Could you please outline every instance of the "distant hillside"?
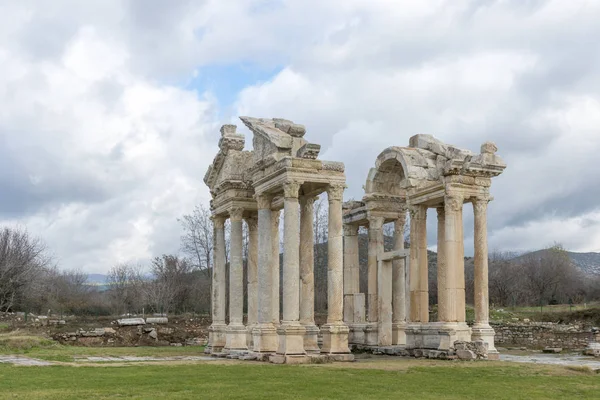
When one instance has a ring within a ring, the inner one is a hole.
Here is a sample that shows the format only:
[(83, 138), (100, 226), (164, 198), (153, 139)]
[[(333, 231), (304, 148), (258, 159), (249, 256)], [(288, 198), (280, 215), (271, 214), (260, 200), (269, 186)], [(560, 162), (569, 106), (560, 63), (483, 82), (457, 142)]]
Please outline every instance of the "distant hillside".
[(92, 285), (106, 285), (107, 283), (107, 276), (102, 274), (88, 274), (87, 282)]
[[(600, 275), (600, 253), (588, 252), (590, 253), (582, 253), (572, 252), (566, 251), (571, 260), (573, 264), (583, 272), (583, 273), (591, 275)], [(524, 254), (515, 259), (522, 259), (530, 255), (536, 255), (548, 250), (539, 250)]]
[(600, 253), (588, 252), (590, 253), (582, 253), (568, 252), (569, 256), (574, 264), (579, 268), (585, 273), (589, 274), (600, 275)]

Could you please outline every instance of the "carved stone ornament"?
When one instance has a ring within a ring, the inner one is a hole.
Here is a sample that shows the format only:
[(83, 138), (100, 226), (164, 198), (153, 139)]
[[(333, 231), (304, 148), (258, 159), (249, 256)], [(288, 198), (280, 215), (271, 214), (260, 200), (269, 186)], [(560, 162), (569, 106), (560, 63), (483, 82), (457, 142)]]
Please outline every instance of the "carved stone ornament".
[(446, 212), (450, 211), (455, 212), (462, 210), (464, 200), (462, 196), (451, 194), (453, 195), (449, 195), (445, 196), (445, 208)]
[(248, 230), (251, 231), (255, 231), (258, 227), (258, 218), (255, 212), (253, 214), (244, 218), (248, 227)]
[(258, 195), (256, 195), (256, 197), (258, 209), (270, 209), (271, 207), (272, 199), (272, 195), (262, 194)]
[(370, 217), (368, 218), (369, 222), (369, 230), (381, 230), (383, 227), (384, 222), (384, 218), (382, 217)]
[(358, 225), (348, 224), (344, 224), (343, 228), (344, 232), (344, 236), (357, 236), (358, 234), (358, 229), (359, 229)]
[(235, 207), (229, 210), (229, 212), (231, 221), (242, 221), (244, 209), (240, 207)]
[(214, 227), (217, 229), (224, 229), (224, 225), (226, 220), (226, 218), (222, 216), (214, 216), (214, 214), (211, 218), (211, 219), (213, 222)]
[(345, 189), (345, 185), (343, 184), (333, 184), (328, 186), (327, 190), (328, 196), (329, 201), (342, 201), (343, 199), (343, 194)]
[(301, 186), (301, 183), (297, 181), (287, 181), (283, 184), (284, 194), (284, 198), (298, 198), (300, 186)]
[(472, 204), (473, 204), (474, 213), (480, 213), (478, 214), (484, 213), (487, 211), (487, 207), (490, 200), (488, 199), (476, 198), (478, 199), (473, 200)]

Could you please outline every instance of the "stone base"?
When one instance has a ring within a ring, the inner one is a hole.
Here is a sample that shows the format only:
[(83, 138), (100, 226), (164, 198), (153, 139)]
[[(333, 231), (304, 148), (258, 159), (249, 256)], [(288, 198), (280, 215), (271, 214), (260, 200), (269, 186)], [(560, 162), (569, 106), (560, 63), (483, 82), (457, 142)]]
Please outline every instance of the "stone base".
[(322, 337), (323, 335), (323, 344), (321, 349), (321, 353), (330, 355), (335, 354), (351, 354), (348, 345), (348, 341), (349, 327), (342, 323), (337, 324), (326, 324), (321, 327)]
[(274, 364), (306, 364), (311, 362), (311, 358), (306, 355), (285, 355), (278, 354), (269, 356), (269, 361)]
[(319, 329), (316, 325), (303, 325), (306, 331), (304, 335), (304, 350), (309, 354), (316, 354), (320, 353), (320, 348), (318, 343), (318, 339)]
[(276, 329), (272, 323), (268, 323), (264, 324), (258, 324), (253, 330), (253, 346), (254, 344), (253, 352), (256, 353), (274, 354), (278, 348), (278, 337)]
[(378, 328), (377, 323), (368, 323), (365, 328), (364, 333), (365, 331), (365, 344), (371, 346), (377, 346), (379, 342), (378, 332)]
[(366, 339), (365, 330), (368, 324), (353, 323), (349, 325), (349, 343), (356, 344), (361, 344), (361, 345), (365, 344)]
[(254, 323), (254, 324), (249, 325), (247, 326), (246, 339), (248, 349), (253, 349), (254, 345), (252, 344), (254, 343), (253, 338), (253, 329), (258, 325)]
[(407, 324), (404, 322), (400, 323), (393, 323), (392, 326), (392, 345), (395, 346), (402, 346), (406, 345), (406, 332), (405, 332)]
[(278, 340), (278, 346), (277, 355), (300, 355), (305, 356), (306, 354), (304, 347), (304, 338), (306, 331), (305, 327), (297, 323), (292, 325), (282, 324), (277, 328)]
[(247, 342), (247, 328), (242, 324), (231, 324), (227, 326), (226, 335), (226, 343), (225, 347), (223, 351), (228, 353), (232, 351), (248, 351)]
[(488, 359), (499, 359), (499, 354), (494, 344), (495, 331), (487, 324), (476, 324), (472, 327), (472, 331), (471, 340), (473, 341), (480, 340), (488, 344)]
[(466, 323), (432, 322), (434, 323), (409, 323), (406, 328), (406, 349), (429, 349), (447, 351), (451, 349), (455, 341), (471, 341), (471, 330)]
[(209, 328), (209, 338), (208, 343), (205, 349), (205, 354), (213, 354), (218, 353), (222, 351), (226, 344), (226, 334), (227, 324), (217, 324), (213, 323)]

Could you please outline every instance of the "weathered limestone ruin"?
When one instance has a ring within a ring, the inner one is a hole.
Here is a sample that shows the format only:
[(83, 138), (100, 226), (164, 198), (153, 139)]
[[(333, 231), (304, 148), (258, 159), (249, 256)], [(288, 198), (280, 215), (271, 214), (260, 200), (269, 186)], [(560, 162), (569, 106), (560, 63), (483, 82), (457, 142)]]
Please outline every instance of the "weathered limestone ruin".
[[(397, 346), (408, 349), (449, 351), (455, 342), (480, 340), (487, 343), (490, 358), (498, 357), (494, 344), (494, 332), (489, 323), (488, 284), (487, 207), (490, 197), (491, 178), (502, 173), (506, 166), (500, 157), (496, 155), (497, 147), (492, 143), (484, 143), (478, 155), (441, 142), (430, 135), (415, 135), (410, 140), (409, 147), (390, 147), (380, 154), (368, 175), (363, 201), (345, 203), (344, 224), (345, 228), (344, 291), (345, 308), (344, 321), (350, 326), (350, 344), (371, 347)], [(467, 202), (472, 203), (474, 212), (475, 310), (475, 323), (471, 329), (466, 323), (464, 266), (463, 205)], [(438, 315), (437, 322), (429, 322), (429, 307), (427, 245), (427, 211), (430, 207), (437, 210), (437, 245)], [(359, 289), (358, 266), (358, 229), (361, 225), (368, 228), (368, 288), (366, 297)], [(395, 252), (384, 254), (382, 226), (390, 221), (395, 224)], [(410, 212), (410, 250), (407, 264), (403, 235), (407, 211)]]
[[(484, 341), (491, 359), (497, 354), (494, 344), (494, 332), (488, 321), (487, 208), (491, 178), (502, 173), (506, 167), (493, 143), (484, 143), (478, 155), (441, 142), (429, 135), (413, 135), (408, 147), (390, 147), (380, 154), (368, 176), (363, 200), (342, 204), (345, 180), (343, 163), (317, 160), (321, 146), (305, 141), (305, 127), (287, 120), (240, 117), (253, 134), (253, 151), (244, 151), (245, 137), (237, 133), (235, 124), (221, 127), (220, 149), (204, 179), (211, 191), (214, 228), (214, 259), (212, 293), (212, 322), (207, 349), (209, 353), (284, 363), (308, 362), (311, 358), (326, 355), (329, 359), (352, 360), (348, 344), (377, 349), (391, 348), (425, 351), (453, 351), (455, 342)], [(313, 204), (316, 196), (326, 192), (329, 200), (328, 241), (328, 322), (319, 329), (314, 323), (314, 298)], [(467, 325), (465, 315), (464, 249), (463, 236), (463, 203), (473, 203), (475, 227), (475, 323), (472, 328)], [(436, 323), (429, 320), (427, 241), (427, 211), (436, 208), (438, 220), (438, 315)], [(359, 227), (368, 227), (368, 286), (366, 294), (360, 292), (358, 236)], [(243, 319), (243, 294), (242, 221), (247, 223), (249, 241), (247, 283), (248, 316), (246, 326)], [(279, 224), (281, 209), (283, 213), (283, 309), (280, 313)], [(383, 224), (394, 223), (395, 243), (393, 251), (384, 253)], [(225, 223), (228, 218), (231, 224), (229, 277), (226, 276)], [(410, 215), (410, 250), (404, 250), (404, 229), (409, 211)], [(226, 295), (229, 299), (228, 322), (226, 318)], [(317, 338), (320, 333), (323, 339), (320, 348)]]
[[(311, 355), (321, 354), (337, 360), (352, 360), (348, 345), (348, 327), (343, 321), (343, 249), (342, 206), (345, 177), (343, 163), (317, 160), (321, 146), (305, 141), (305, 127), (283, 119), (240, 118), (253, 134), (253, 151), (244, 151), (244, 136), (236, 133), (236, 125), (224, 125), (221, 129), (220, 149), (203, 181), (209, 186), (213, 200), (211, 204), (215, 234), (212, 294), (212, 321), (207, 352), (243, 356), (250, 353), (249, 358), (266, 359), (279, 363), (296, 363), (309, 361)], [(329, 204), (328, 239), (328, 322), (320, 328), (323, 343), (320, 349), (317, 342), (319, 331), (314, 321), (314, 305), (313, 204), (316, 196), (326, 191)], [(245, 219), (249, 231), (248, 289), (248, 312), (247, 325), (243, 325), (243, 290), (242, 223)], [(284, 214), (283, 277), (283, 313), (280, 319), (279, 300), (279, 216), (282, 209)], [(224, 226), (227, 219), (231, 222), (229, 285), (229, 294), (226, 293), (225, 231)], [(226, 325), (226, 295), (229, 295), (229, 323)]]

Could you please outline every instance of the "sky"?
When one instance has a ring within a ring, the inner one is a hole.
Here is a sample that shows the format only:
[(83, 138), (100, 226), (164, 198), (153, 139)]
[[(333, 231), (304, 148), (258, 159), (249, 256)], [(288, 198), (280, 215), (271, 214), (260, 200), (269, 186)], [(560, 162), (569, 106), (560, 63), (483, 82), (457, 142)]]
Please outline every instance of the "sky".
[[(142, 262), (160, 254), (179, 252), (181, 227), (177, 219), (210, 199), (202, 179), (217, 150), (220, 125), (234, 122), (252, 143), (236, 116), (283, 117), (307, 126), (306, 140), (322, 145), (321, 159), (345, 162), (347, 177), (346, 199), (362, 197), (362, 186), (378, 154), (388, 146), (406, 146), (410, 136), (423, 132), (476, 153), (483, 142), (494, 141), (508, 166), (490, 187), (495, 200), (489, 205), (489, 245), (491, 250), (527, 251), (558, 243), (573, 251), (600, 251), (600, 23), (600, 1), (544, 0), (294, 0), (85, 0), (21, 1), (0, 0), (0, 226), (21, 226), (46, 242), (60, 267), (101, 274), (120, 262)], [(472, 212), (470, 204), (465, 207), (465, 252), (472, 253)], [(429, 244), (435, 249), (435, 212), (429, 211)]]

